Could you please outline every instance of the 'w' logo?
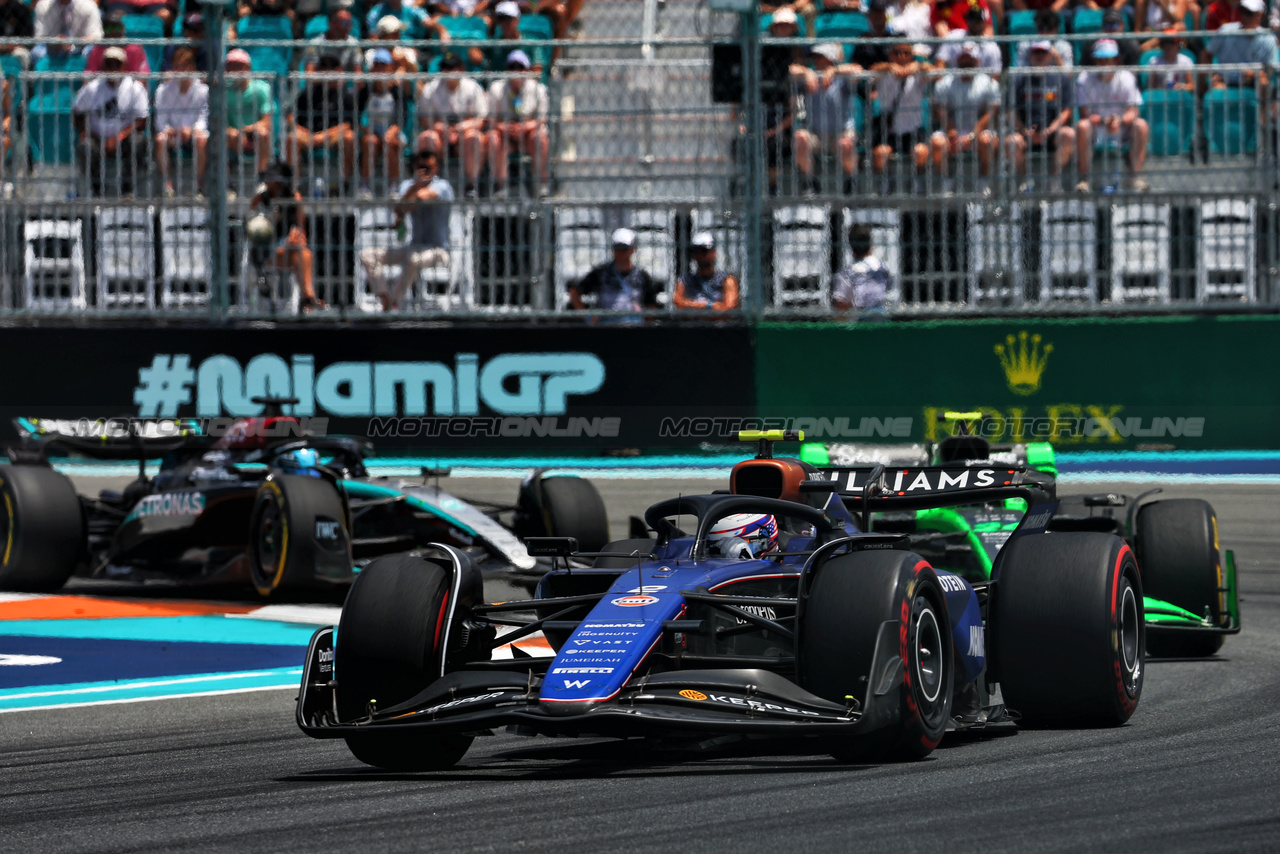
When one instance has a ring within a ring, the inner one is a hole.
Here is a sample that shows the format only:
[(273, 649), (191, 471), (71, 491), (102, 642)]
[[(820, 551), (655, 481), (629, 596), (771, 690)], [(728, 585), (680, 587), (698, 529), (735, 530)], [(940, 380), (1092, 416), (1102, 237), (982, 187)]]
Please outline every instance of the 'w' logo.
[(574, 680), (564, 679), (564, 685), (566, 689), (580, 689), (584, 688), (589, 684), (591, 680)]
[(982, 626), (970, 626), (969, 633), (969, 643), (967, 655), (973, 657), (985, 657), (984, 652), (984, 635)]

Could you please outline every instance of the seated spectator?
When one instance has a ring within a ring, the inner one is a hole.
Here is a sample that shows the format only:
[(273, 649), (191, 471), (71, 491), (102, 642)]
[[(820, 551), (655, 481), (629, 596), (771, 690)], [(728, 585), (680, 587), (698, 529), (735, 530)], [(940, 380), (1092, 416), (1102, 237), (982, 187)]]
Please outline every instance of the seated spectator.
[(484, 127), (488, 115), (487, 94), (474, 79), (462, 75), (463, 62), (459, 54), (447, 53), (441, 62), (440, 71), (443, 77), (431, 80), (423, 86), (417, 100), (418, 121), (421, 128), (416, 147), (417, 152), (432, 151), (444, 157), (449, 153), (460, 153), (466, 184), (464, 195), (474, 199), (478, 194), (477, 182), (484, 162), (486, 143)]
[(293, 7), (293, 0), (238, 0), (237, 11), (237, 18), (252, 17), (268, 18), (277, 17), (286, 17), (291, 24), (296, 23), (296, 14)]
[(568, 38), (570, 30), (574, 24), (586, 0), (539, 0), (535, 12), (548, 18), (552, 23), (554, 36), (558, 39)]
[(636, 233), (629, 228), (619, 228), (612, 233), (611, 244), (613, 259), (594, 268), (568, 290), (570, 304), (574, 309), (584, 310), (586, 306), (581, 298), (585, 295), (597, 295), (596, 308), (600, 310), (637, 312), (658, 307), (658, 289), (648, 271), (635, 265)]
[(874, 315), (883, 315), (892, 284), (892, 278), (888, 269), (875, 254), (870, 226), (855, 223), (848, 229), (848, 239), (854, 261), (851, 265), (838, 271), (832, 279), (832, 300), (836, 309), (841, 312), (855, 311), (859, 314)]
[[(913, 186), (913, 192), (923, 192), (923, 177), (929, 160), (930, 148), (926, 143), (925, 120), (923, 102), (928, 86), (924, 65), (915, 60), (911, 43), (903, 40), (890, 46), (889, 60), (869, 69), (880, 74), (872, 98), (880, 104), (879, 118), (870, 119), (873, 171), (882, 176), (880, 193), (888, 193), (887, 169), (890, 158), (895, 154), (912, 158), (916, 177)], [(935, 160), (935, 168), (942, 169), (940, 151)]]
[(20, 62), (24, 71), (30, 68), (30, 49), (27, 45), (15, 44), (10, 41), (16, 39), (29, 39), (35, 35), (32, 7), (21, 0), (0, 0), (0, 55), (12, 55)]
[(716, 268), (716, 245), (714, 237), (710, 232), (699, 232), (691, 239), (691, 251), (695, 269), (680, 276), (676, 282), (673, 298), (674, 307), (681, 309), (710, 309), (716, 311), (726, 311), (738, 309), (740, 304), (739, 285), (736, 277)]
[[(130, 44), (123, 47), (126, 54), (124, 73), (148, 75), (151, 70), (145, 50), (140, 45)], [(125, 35), (122, 12), (112, 10), (104, 15), (102, 21), (105, 39), (124, 39)], [(89, 73), (96, 73), (102, 70), (102, 60), (106, 48), (102, 45), (94, 45), (89, 51), (86, 58), (85, 71)]]
[(264, 80), (250, 78), (251, 60), (249, 54), (242, 49), (233, 49), (226, 55), (225, 68), (229, 78), (226, 90), (227, 127), (226, 127), (228, 151), (235, 155), (254, 154), (258, 172), (266, 172), (271, 150), (271, 125), (275, 107), (269, 84)]
[[(793, 11), (786, 6), (774, 13), (767, 32), (767, 38), (782, 39), (791, 39), (799, 37), (798, 19)], [(795, 45), (792, 49), (791, 64), (803, 64), (806, 60), (806, 49)]]
[(1102, 26), (1103, 34), (1100, 39), (1089, 42), (1083, 47), (1082, 64), (1086, 66), (1096, 65), (1094, 49), (1099, 40), (1105, 39), (1115, 43), (1119, 53), (1119, 66), (1133, 66), (1139, 64), (1142, 48), (1138, 40), (1121, 37), (1124, 31), (1125, 19), (1122, 11), (1117, 8), (1108, 8), (1104, 14)]
[(980, 11), (982, 16), (982, 35), (989, 36), (994, 34), (992, 12), (987, 0), (937, 0), (933, 3), (930, 21), (935, 36), (946, 37), (951, 30), (964, 30), (974, 36), (978, 33), (968, 31), (968, 16), (971, 9)]
[(1182, 30), (1186, 27), (1184, 21), (1188, 6), (1187, 0), (1135, 0), (1135, 31), (1141, 33), (1145, 32), (1160, 33), (1168, 29)]
[(844, 51), (838, 43), (814, 45), (810, 51), (814, 64), (813, 69), (795, 65), (793, 72), (800, 79), (805, 105), (806, 127), (794, 131), (794, 149), (796, 165), (802, 177), (805, 193), (815, 192), (817, 188), (814, 170), (814, 155), (824, 150), (839, 157), (844, 181), (843, 191), (850, 194), (857, 166), (855, 128), (852, 107), (855, 84), (848, 76), (862, 71), (858, 65), (843, 65)]
[(205, 50), (205, 36), (203, 18), (197, 13), (191, 13), (184, 18), (182, 24), (182, 36), (188, 44), (172, 44), (165, 48), (161, 71), (174, 71), (173, 58), (177, 50), (184, 46), (189, 46), (194, 52), (195, 60), (195, 67), (197, 71), (204, 72), (208, 71), (208, 62)]
[(178, 8), (176, 0), (102, 0), (101, 5), (104, 21), (112, 13), (136, 15), (153, 15), (163, 22), (166, 36), (171, 30), (173, 23), (176, 19)]
[[(936, 162), (940, 159), (946, 164), (948, 155), (953, 159), (962, 153), (976, 152), (979, 166), (979, 192), (990, 195), (989, 176), (993, 159), (998, 147), (998, 138), (994, 130), (1000, 105), (1000, 88), (989, 75), (978, 70), (979, 50), (977, 43), (970, 41), (962, 44), (956, 72), (947, 75), (936, 85), (933, 102), (939, 113), (941, 130), (935, 132), (929, 142)], [(955, 186), (944, 165), (944, 192), (952, 192)]]
[[(493, 23), (489, 33), (490, 39), (508, 41), (523, 39), (518, 27), (521, 12), (519, 6), (514, 0), (503, 0), (494, 8)], [(485, 67), (490, 71), (500, 71), (506, 68), (508, 55), (513, 48), (508, 45), (485, 49)], [(546, 48), (538, 47), (522, 51), (530, 58), (533, 69), (540, 74), (547, 63)]]
[(1214, 0), (1206, 9), (1204, 19), (1204, 30), (1215, 31), (1225, 24), (1240, 22), (1240, 0)]
[[(450, 262), (449, 224), (451, 205), (454, 195), (451, 185), (438, 175), (439, 159), (435, 152), (420, 150), (415, 159), (415, 174), (399, 188), (394, 220), (399, 230), (407, 215), (411, 224), (409, 241), (402, 245), (364, 249), (360, 254), (360, 261), (385, 311), (397, 308), (401, 298), (423, 269), (447, 266)], [(393, 288), (382, 273), (387, 266), (400, 266), (400, 275)]]
[(1077, 164), (1081, 178), (1076, 189), (1081, 192), (1091, 192), (1090, 173), (1095, 147), (1116, 146), (1128, 149), (1129, 181), (1131, 189), (1141, 191), (1148, 189), (1148, 183), (1139, 177), (1145, 161), (1149, 129), (1146, 121), (1139, 116), (1139, 108), (1144, 101), (1133, 72), (1113, 69), (1119, 63), (1119, 51), (1115, 41), (1103, 39), (1094, 43), (1093, 56), (1097, 69), (1081, 72), (1077, 82), (1077, 102), (1081, 118), (1077, 126)]
[[(417, 51), (412, 48), (394, 44), (385, 46), (391, 53), (394, 73), (410, 74), (419, 72), (421, 68)], [(400, 42), (402, 32), (406, 29), (407, 25), (396, 16), (386, 15), (378, 21), (376, 29), (372, 32), (371, 37), (374, 41)], [(374, 52), (379, 48), (370, 48), (365, 51), (365, 68), (372, 67)], [(443, 32), (442, 41), (449, 41), (448, 32)]]
[(349, 11), (342, 9), (335, 12), (329, 16), (327, 31), (312, 39), (304, 55), (303, 66), (306, 72), (313, 73), (317, 70), (321, 57), (332, 56), (337, 59), (341, 70), (347, 72), (358, 72), (362, 65), (358, 40), (351, 35), (353, 19)]
[[(1224, 24), (1207, 44), (1203, 61), (1208, 62), (1210, 57), (1221, 64), (1259, 64), (1264, 69), (1275, 68), (1280, 61), (1277, 55), (1277, 43), (1275, 35), (1260, 26), (1266, 8), (1263, 0), (1241, 0), (1239, 9), (1240, 23)], [(1244, 86), (1253, 87), (1256, 77), (1263, 87), (1267, 85), (1268, 76), (1265, 70), (1257, 71), (1236, 71), (1214, 72), (1211, 84), (1216, 88)]]
[(312, 79), (297, 98), (286, 135), (285, 159), (288, 164), (297, 169), (299, 153), (318, 150), (339, 149), (341, 156), (341, 175), (346, 180), (353, 178), (356, 147), (355, 128), (359, 126), (360, 116), (369, 95), (369, 88), (361, 87), (355, 95), (350, 90), (345, 79), (339, 75), (341, 69), (338, 57), (331, 54), (320, 57), (317, 72), (319, 79)]
[(544, 196), (548, 178), (547, 169), (549, 149), (548, 119), (549, 99), (547, 89), (531, 72), (530, 58), (521, 50), (512, 50), (508, 56), (507, 71), (513, 75), (504, 80), (497, 80), (490, 87), (488, 98), (490, 128), (488, 143), (491, 173), (495, 183), (493, 195), (500, 198), (506, 195), (508, 172), (507, 154), (513, 150), (529, 155)]
[(365, 112), (367, 123), (361, 138), (361, 198), (372, 198), (371, 182), (374, 166), (379, 161), (384, 164), (388, 187), (398, 186), (400, 179), (400, 161), (406, 143), (405, 130), (407, 126), (406, 99), (404, 87), (392, 77), (379, 75), (393, 75), (395, 70), (391, 53), (386, 49), (375, 49), (374, 55)]
[(378, 29), (384, 17), (392, 17), (404, 24), (405, 37), (411, 40), (425, 39), (431, 17), (418, 6), (405, 4), (402, 0), (385, 0), (371, 8), (366, 18), (366, 31), (371, 33)]
[(65, 55), (74, 52), (79, 52), (80, 48), (65, 43), (65, 40), (74, 39), (96, 41), (104, 36), (99, 8), (93, 0), (39, 0), (34, 9), (34, 38), (48, 40), (48, 45), (42, 45), (49, 53)]
[(976, 46), (978, 53), (978, 67), (994, 76), (998, 76), (1003, 67), (1003, 59), (999, 45), (996, 42), (982, 38), (986, 28), (986, 22), (983, 10), (979, 7), (974, 6), (967, 9), (964, 16), (965, 28), (951, 29), (946, 35), (948, 41), (938, 46), (934, 55), (934, 64), (939, 68), (954, 68), (958, 66), (958, 60), (962, 45), (967, 43)]
[[(193, 77), (182, 77), (161, 83), (156, 93), (153, 122), (157, 163), (165, 186), (165, 196), (172, 197), (176, 193), (170, 169), (170, 150), (187, 150), (195, 152), (197, 186), (203, 186), (207, 162), (206, 155), (208, 135), (208, 87), (206, 83)], [(174, 71), (195, 73), (195, 51), (184, 45), (174, 55)]]
[[(810, 0), (760, 0), (759, 9), (762, 14), (772, 14), (776, 16), (779, 12), (785, 9), (789, 13), (805, 21), (808, 34), (812, 35), (814, 30), (814, 24), (820, 6)], [(827, 11), (824, 5), (821, 10)]]
[[(1075, 150), (1075, 133), (1072, 123), (1074, 112), (1074, 96), (1072, 82), (1066, 73), (1020, 74), (1014, 78), (1012, 101), (1016, 132), (1006, 137), (1006, 147), (1013, 157), (1017, 174), (1025, 180), (1027, 173), (1027, 151), (1046, 150), (1053, 151), (1052, 170), (1056, 182), (1064, 167), (1070, 162)], [(1051, 68), (1057, 65), (1052, 42), (1039, 39), (1029, 45), (1029, 64), (1031, 68)], [(1021, 190), (1026, 191), (1034, 186), (1024, 181)]]
[(109, 47), (104, 54), (102, 73), (85, 84), (78, 92), (72, 108), (73, 123), (80, 135), (78, 154), (81, 165), (86, 165), (94, 196), (103, 195), (104, 162), (110, 159), (119, 163), (119, 193), (132, 194), (135, 173), (143, 167), (148, 153), (144, 138), (149, 111), (149, 103), (146, 86), (123, 73), (126, 55), (122, 47)]
[[(1036, 12), (1035, 23), (1038, 41), (1050, 41), (1049, 64), (1067, 69), (1074, 65), (1074, 52), (1070, 42), (1060, 37), (1060, 29), (1061, 16), (1051, 8), (1042, 8)], [(1017, 65), (1023, 67), (1030, 65), (1030, 52), (1033, 41), (1024, 41), (1017, 44)]]
[[(1195, 62), (1181, 51), (1184, 42), (1177, 31), (1170, 29), (1159, 40), (1159, 53), (1148, 58), (1145, 67), (1159, 70), (1152, 70), (1146, 76), (1146, 89), (1174, 89), (1195, 92), (1193, 70)], [(1187, 69), (1182, 71), (1174, 69)]]
[(864, 69), (868, 69), (878, 64), (885, 63), (889, 61), (889, 45), (884, 43), (869, 43), (869, 40), (890, 38), (895, 35), (897, 29), (891, 29), (887, 12), (889, 5), (887, 0), (868, 0), (866, 14), (870, 27), (865, 38), (855, 41), (852, 57), (852, 63)]
[(290, 271), (299, 283), (302, 308), (307, 311), (324, 304), (315, 297), (313, 285), (313, 259), (306, 235), (306, 215), (302, 202), (302, 195), (293, 186), (293, 170), (288, 164), (277, 162), (259, 174), (260, 185), (257, 192), (250, 202), (250, 210), (260, 210), (275, 224), (277, 241), (274, 263), (277, 268)]

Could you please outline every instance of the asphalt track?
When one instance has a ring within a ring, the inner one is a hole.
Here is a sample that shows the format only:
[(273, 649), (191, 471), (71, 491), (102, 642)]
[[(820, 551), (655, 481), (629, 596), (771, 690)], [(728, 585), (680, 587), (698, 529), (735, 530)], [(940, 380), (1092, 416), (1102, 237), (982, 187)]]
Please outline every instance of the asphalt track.
[[(675, 750), (626, 742), (525, 739), (507, 735), (479, 739), (458, 768), (443, 774), (388, 774), (355, 763), (341, 743), (312, 741), (294, 727), (291, 690), (0, 714), (0, 851), (270, 850), (275, 851), (847, 851), (1280, 851), (1280, 666), (1280, 490), (1271, 485), (1185, 486), (1165, 490), (1171, 495), (1202, 495), (1218, 509), (1223, 543), (1237, 552), (1244, 628), (1213, 661), (1150, 661), (1141, 707), (1126, 727), (1089, 731), (1024, 731), (1002, 737), (948, 737), (930, 759), (912, 764), (845, 766), (794, 747), (761, 745)], [(706, 480), (601, 483), (617, 527), (653, 499), (717, 487)], [(511, 490), (510, 482), (458, 481), (458, 493), (497, 498)], [(1089, 492), (1126, 487), (1090, 483)]]

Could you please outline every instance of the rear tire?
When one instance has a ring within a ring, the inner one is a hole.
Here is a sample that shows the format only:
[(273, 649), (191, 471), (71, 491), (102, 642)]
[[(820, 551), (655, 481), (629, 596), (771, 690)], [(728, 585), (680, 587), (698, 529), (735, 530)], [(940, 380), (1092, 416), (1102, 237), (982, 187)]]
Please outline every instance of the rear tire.
[(576, 538), (582, 551), (600, 551), (609, 540), (609, 528), (606, 508), (602, 499), (593, 484), (585, 479), (572, 476), (556, 476), (542, 479), (542, 515), (546, 524), (547, 536)]
[[(410, 699), (439, 679), (448, 638), (444, 638), (440, 621), (445, 619), (451, 587), (451, 574), (443, 563), (410, 555), (393, 555), (374, 560), (357, 576), (344, 605), (336, 637), (335, 658), (338, 715), (343, 722), (364, 717), (371, 702), (384, 709)], [(374, 732), (345, 738), (354, 757), (367, 764), (395, 771), (443, 770), (457, 764), (474, 739), (470, 736), (409, 730)]]
[[(1142, 574), (1145, 595), (1186, 609), (1198, 615), (1208, 614), (1216, 623), (1221, 617), (1221, 603), (1218, 589), (1222, 582), (1216, 516), (1211, 505), (1201, 499), (1172, 499), (1150, 503), (1140, 508), (1136, 522), (1136, 543)], [(1205, 657), (1215, 654), (1222, 646), (1223, 636), (1219, 634), (1202, 634), (1192, 631), (1162, 632), (1155, 630), (1149, 634), (1147, 649), (1152, 656)]]
[(846, 762), (883, 756), (914, 760), (929, 755), (944, 735), (950, 718), (954, 676), (954, 655), (945, 599), (933, 569), (917, 554), (899, 551), (865, 551), (836, 556), (819, 568), (798, 627), (797, 648), (799, 684), (807, 690), (833, 702), (845, 703), (850, 695), (862, 702), (870, 697), (875, 646), (883, 623), (907, 620), (907, 632), (893, 632), (904, 673), (899, 691), (900, 712), (897, 721), (881, 730), (841, 740), (832, 745), (832, 756)]
[[(330, 481), (309, 476), (274, 474), (260, 485), (251, 518), (248, 550), (251, 580), (261, 597), (270, 598), (284, 591), (316, 586), (318, 577), (328, 576), (338, 581), (350, 576), (352, 566), (349, 539), (344, 522), (346, 515), (341, 496)], [(321, 539), (321, 528), (327, 534)]]
[(29, 592), (51, 592), (60, 589), (75, 570), (85, 549), (85, 523), (79, 498), (69, 479), (52, 468), (10, 465), (0, 469), (0, 589)]
[(1132, 551), (1122, 539), (1109, 534), (1078, 532), (1023, 537), (1008, 543), (994, 587), (989, 624), (992, 659), (1006, 704), (1021, 713), (1027, 724), (1073, 724), (1089, 726), (1113, 726), (1125, 723), (1139, 704), (1143, 679), (1145, 644), (1142, 602), (1142, 580)]

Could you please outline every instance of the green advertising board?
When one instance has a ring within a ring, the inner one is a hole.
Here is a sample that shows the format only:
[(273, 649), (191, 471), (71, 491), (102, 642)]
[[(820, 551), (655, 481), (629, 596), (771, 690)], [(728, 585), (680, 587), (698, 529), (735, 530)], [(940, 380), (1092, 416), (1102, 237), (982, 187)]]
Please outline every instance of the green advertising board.
[(935, 321), (847, 324), (762, 324), (757, 328), (756, 359), (757, 406), (764, 419), (794, 419), (790, 426), (806, 430), (809, 439), (831, 442), (892, 442), (931, 440), (945, 435), (937, 415), (947, 410), (978, 410), (990, 416), (984, 427), (995, 442), (1050, 441), (1060, 448), (1082, 450), (1275, 448), (1280, 440), (1280, 316), (1178, 317)]

